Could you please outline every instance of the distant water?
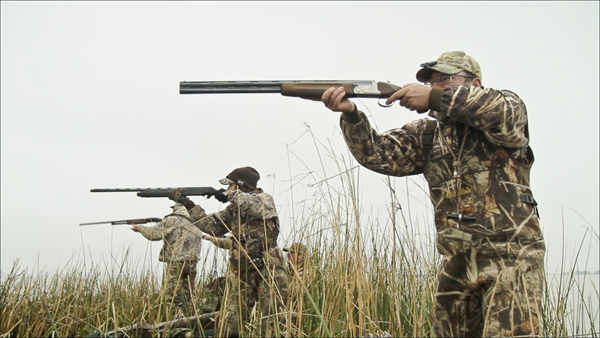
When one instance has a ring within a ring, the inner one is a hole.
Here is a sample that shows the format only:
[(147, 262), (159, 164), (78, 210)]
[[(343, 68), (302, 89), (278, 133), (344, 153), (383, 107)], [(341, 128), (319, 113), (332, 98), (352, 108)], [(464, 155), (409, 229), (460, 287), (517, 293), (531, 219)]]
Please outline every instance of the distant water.
[(566, 310), (567, 314), (567, 319), (566, 327), (569, 335), (580, 333), (589, 333), (593, 323), (594, 331), (597, 335), (600, 330), (600, 274), (576, 274), (572, 275), (566, 274), (547, 274), (547, 281), (551, 300), (555, 301), (560, 290), (560, 295), (564, 296), (568, 289)]

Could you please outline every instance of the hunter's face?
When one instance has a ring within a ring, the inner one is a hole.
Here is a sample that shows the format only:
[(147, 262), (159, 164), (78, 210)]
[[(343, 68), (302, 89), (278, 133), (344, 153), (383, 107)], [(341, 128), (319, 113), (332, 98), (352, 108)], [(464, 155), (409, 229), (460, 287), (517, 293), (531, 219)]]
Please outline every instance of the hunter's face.
[(449, 85), (453, 84), (464, 85), (464, 81), (466, 79), (459, 76), (442, 73), (438, 71), (433, 71), (428, 81), (427, 82), (429, 86), (434, 87), (443, 88)]
[(291, 251), (287, 253), (288, 260), (293, 263), (296, 264), (300, 263), (304, 259), (304, 255), (300, 253), (291, 252)]
[(464, 71), (462, 71), (452, 75), (439, 72), (440, 71), (432, 71), (431, 75), (428, 81), (424, 82), (428, 85), (433, 88), (443, 88), (453, 84), (469, 87), (470, 86), (475, 86), (479, 87), (481, 84), (479, 79), (474, 77), (470, 74)]
[(228, 186), (227, 191), (227, 192), (231, 192), (237, 190), (237, 185), (236, 183), (232, 183)]

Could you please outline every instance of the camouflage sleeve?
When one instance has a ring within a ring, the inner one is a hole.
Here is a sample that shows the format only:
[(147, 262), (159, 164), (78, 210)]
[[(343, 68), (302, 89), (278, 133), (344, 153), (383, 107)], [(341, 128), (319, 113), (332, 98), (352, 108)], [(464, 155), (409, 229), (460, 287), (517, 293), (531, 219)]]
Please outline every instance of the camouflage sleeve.
[(527, 118), (527, 113), (525, 105), (515, 93), (505, 90), (500, 91), (488, 88), (484, 89), (477, 87), (468, 87), (452, 85), (445, 87), (440, 104), (440, 113), (435, 115), (438, 120), (454, 120), (483, 131), (487, 139), (494, 144), (509, 148), (522, 148), (528, 146), (528, 139), (526, 134)]
[(378, 173), (395, 176), (404, 176), (422, 173), (424, 164), (421, 138), (426, 126), (426, 119), (417, 120), (400, 128), (394, 129), (381, 133), (374, 130), (369, 123), (365, 114), (359, 111), (361, 121), (357, 123), (349, 123), (342, 117), (340, 122), (344, 138), (351, 152), (358, 162), (365, 167)]
[(213, 237), (211, 235), (211, 239), (209, 239), (210, 242), (216, 246), (223, 249), (230, 250), (232, 247), (232, 239), (229, 237), (225, 238), (221, 238)]
[(176, 222), (170, 217), (167, 217), (158, 223), (154, 226), (150, 227), (146, 226), (138, 226), (139, 232), (147, 239), (153, 241), (163, 240), (167, 236), (175, 229)]
[(239, 190), (231, 192), (228, 196), (228, 200), (232, 203), (231, 207), (237, 208), (246, 215), (261, 219), (269, 219), (277, 217), (276, 208), (272, 196), (264, 192), (253, 194), (243, 192)]
[(229, 220), (227, 209), (208, 215), (206, 213), (202, 207), (196, 204), (192, 209), (188, 210), (191, 219), (194, 225), (200, 230), (213, 236), (221, 236), (225, 234), (229, 231), (225, 225)]

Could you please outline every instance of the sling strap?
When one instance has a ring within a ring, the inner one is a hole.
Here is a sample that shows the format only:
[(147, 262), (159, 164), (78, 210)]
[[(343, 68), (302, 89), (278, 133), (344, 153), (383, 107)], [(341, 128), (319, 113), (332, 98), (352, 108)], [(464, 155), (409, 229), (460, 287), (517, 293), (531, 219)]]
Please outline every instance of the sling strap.
[(423, 130), (421, 143), (423, 151), (423, 160), (426, 161), (428, 160), (432, 147), (433, 149), (433, 144), (434, 134), (437, 127), (437, 120), (428, 119), (426, 122), (425, 129)]

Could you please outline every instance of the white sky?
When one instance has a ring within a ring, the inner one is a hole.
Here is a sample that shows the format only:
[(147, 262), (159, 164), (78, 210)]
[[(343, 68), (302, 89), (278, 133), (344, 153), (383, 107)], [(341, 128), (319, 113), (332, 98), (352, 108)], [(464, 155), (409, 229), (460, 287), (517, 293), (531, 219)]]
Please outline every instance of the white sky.
[[(306, 132), (309, 125), (316, 139), (347, 159), (348, 153), (338, 127), (339, 116), (318, 103), (275, 95), (179, 95), (179, 81), (330, 79), (383, 80), (399, 85), (413, 82), (420, 63), (436, 59), (443, 51), (462, 50), (480, 61), (485, 87), (512, 90), (521, 96), (529, 110), (531, 142), (536, 158), (531, 175), (532, 189), (538, 202), (548, 249), (548, 272), (559, 271), (563, 254), (569, 268), (583, 240), (583, 248), (576, 269), (598, 271), (599, 195), (599, 79), (599, 2), (96, 2), (1, 2), (1, 261), (4, 274), (18, 257), (22, 268), (65, 266), (71, 257), (110, 261), (131, 247), (130, 256), (154, 265), (161, 243), (150, 245), (127, 227), (98, 226), (79, 228), (78, 223), (166, 215), (171, 204), (167, 199), (140, 199), (132, 193), (90, 194), (92, 188), (211, 186), (235, 167), (252, 165), (263, 175), (259, 185), (275, 196), (284, 228), (280, 245), (290, 244), (291, 216), (290, 178), (297, 183), (295, 193), (301, 196), (313, 194), (316, 189), (301, 179), (312, 169), (320, 179), (338, 174), (335, 164)], [(389, 196), (381, 175), (360, 168), (361, 196), (367, 215), (384, 212)], [(379, 108), (375, 99), (358, 103), (382, 132), (423, 117), (397, 106), (389, 109)], [(432, 235), (433, 221), (426, 208), (419, 209), (419, 197), (410, 204), (423, 233)], [(421, 178), (395, 178), (396, 185), (423, 196), (415, 184)], [(193, 198), (210, 212), (218, 210), (219, 203), (198, 197)], [(585, 234), (590, 225), (596, 235)]]

